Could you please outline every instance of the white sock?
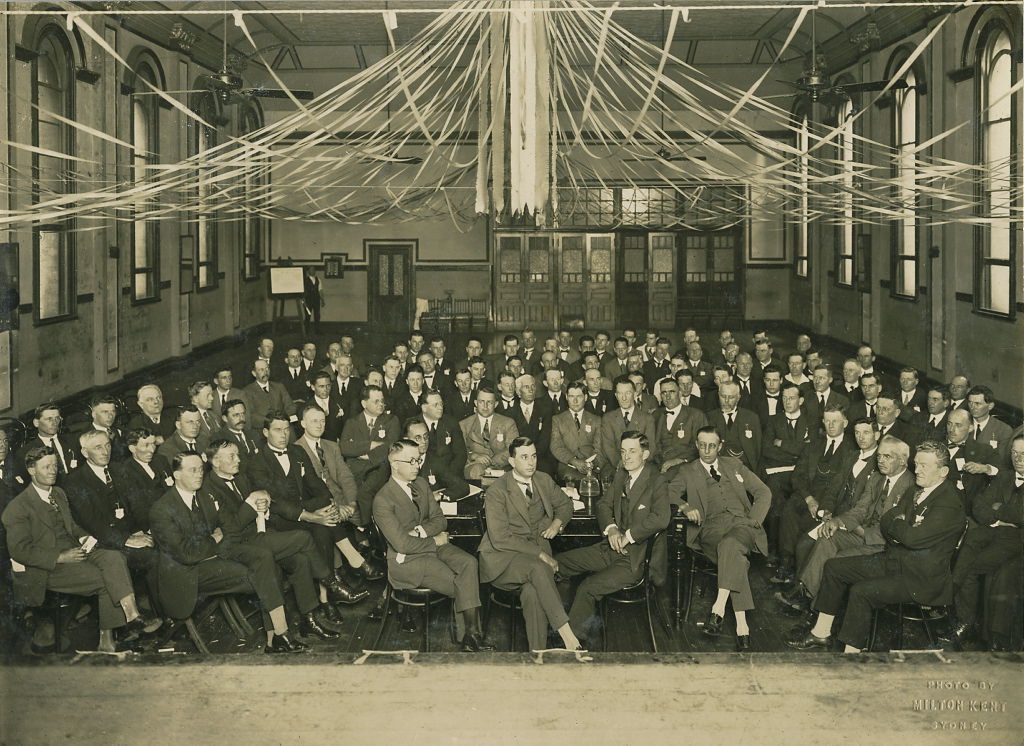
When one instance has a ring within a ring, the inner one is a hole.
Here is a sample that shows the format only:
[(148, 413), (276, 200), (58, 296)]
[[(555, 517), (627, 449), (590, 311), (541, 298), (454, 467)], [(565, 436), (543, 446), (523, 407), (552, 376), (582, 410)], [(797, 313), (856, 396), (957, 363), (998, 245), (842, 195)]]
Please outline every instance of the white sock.
[(354, 569), (362, 566), (364, 562), (363, 558), (352, 544), (350, 540), (346, 538), (336, 543), (337, 547), (345, 558)]
[(834, 616), (820, 612), (814, 626), (810, 633), (816, 637), (823, 638), (828, 637), (831, 633)]
[(843, 651), (844, 654), (855, 653), (860, 653), (862, 649), (846, 644)]
[(736, 632), (737, 636), (749, 635), (749, 629), (746, 617), (746, 611), (735, 611)]
[(724, 617), (726, 608), (726, 604), (728, 600), (730, 592), (729, 589), (719, 588), (716, 600), (711, 611), (719, 616)]

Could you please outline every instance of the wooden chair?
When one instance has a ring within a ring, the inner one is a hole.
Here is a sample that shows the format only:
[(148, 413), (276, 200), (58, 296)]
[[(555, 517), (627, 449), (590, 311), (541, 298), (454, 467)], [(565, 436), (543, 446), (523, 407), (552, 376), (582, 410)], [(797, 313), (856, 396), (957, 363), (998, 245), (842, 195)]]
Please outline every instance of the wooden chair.
[[(373, 650), (378, 649), (390, 616), (397, 610), (416, 608), (423, 610), (422, 639), (422, 645), (424, 652), (430, 652), (430, 644), (429, 631), (431, 619), (431, 609), (451, 600), (450, 597), (428, 588), (402, 589), (395, 589), (388, 577), (379, 628), (373, 644)], [(451, 626), (454, 630), (454, 619)], [(451, 636), (454, 641), (454, 631)]]
[(650, 574), (651, 556), (656, 542), (663, 535), (664, 531), (660, 531), (649, 538), (646, 546), (643, 570), (642, 574), (638, 580), (626, 587), (606, 596), (601, 600), (599, 608), (604, 630), (602, 637), (602, 650), (607, 651), (608, 629), (608, 603), (629, 605), (641, 603), (645, 604), (646, 617), (652, 652), (658, 652), (653, 619), (653, 606), (656, 602), (654, 585), (650, 580)]

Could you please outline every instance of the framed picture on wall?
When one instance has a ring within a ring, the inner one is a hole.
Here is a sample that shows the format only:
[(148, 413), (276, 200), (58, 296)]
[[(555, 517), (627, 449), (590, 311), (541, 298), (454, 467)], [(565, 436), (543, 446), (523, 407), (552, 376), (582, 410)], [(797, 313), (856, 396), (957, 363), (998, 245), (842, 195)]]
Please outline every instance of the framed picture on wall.
[(344, 269), (347, 258), (347, 253), (327, 253), (321, 254), (321, 258), (324, 268), (324, 278), (337, 279), (344, 277)]

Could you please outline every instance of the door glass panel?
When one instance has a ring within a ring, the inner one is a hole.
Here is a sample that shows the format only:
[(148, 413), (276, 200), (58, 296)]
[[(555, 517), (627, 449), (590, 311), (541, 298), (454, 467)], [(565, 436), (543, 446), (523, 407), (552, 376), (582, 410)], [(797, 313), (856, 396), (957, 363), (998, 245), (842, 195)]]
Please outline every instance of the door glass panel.
[(671, 282), (673, 270), (672, 263), (672, 258), (673, 252), (669, 249), (655, 249), (653, 252), (653, 266), (652, 270), (653, 274), (652, 278), (654, 282)]
[(531, 248), (529, 252), (529, 278), (531, 282), (548, 282), (549, 278), (549, 251), (545, 248)]
[(611, 278), (611, 254), (610, 250), (606, 248), (591, 250), (590, 278), (592, 282), (610, 282)]
[(403, 282), (404, 284), (404, 258), (395, 254), (392, 258), (392, 295), (401, 297), (404, 293)]
[(646, 253), (645, 249), (628, 248), (624, 252), (623, 258), (624, 266), (624, 280), (627, 282), (642, 282), (646, 280)]
[[(691, 249), (686, 250), (686, 282), (702, 282), (706, 281), (707, 265), (707, 251), (703, 249)], [(692, 241), (694, 237), (688, 237), (688, 244)]]
[(565, 248), (565, 243), (563, 243), (562, 260), (562, 282), (567, 283), (581, 283), (583, 280), (583, 250), (580, 248)]
[(500, 253), (500, 281), (504, 283), (514, 283), (519, 281), (521, 270), (521, 260), (522, 256), (518, 244), (512, 249), (502, 249)]
[(378, 270), (379, 280), (379, 295), (384, 296), (388, 295), (389, 281), (388, 279), (390, 266), (390, 255), (384, 254), (379, 254), (379, 266)]

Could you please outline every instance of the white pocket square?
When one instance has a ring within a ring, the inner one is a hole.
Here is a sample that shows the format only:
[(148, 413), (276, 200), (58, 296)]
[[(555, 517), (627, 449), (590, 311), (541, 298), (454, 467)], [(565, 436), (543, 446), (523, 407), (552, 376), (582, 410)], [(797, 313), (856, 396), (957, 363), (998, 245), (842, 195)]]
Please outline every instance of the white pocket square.
[(637, 510), (641, 510), (646, 509), (647, 506), (643, 504), (639, 504), (637, 507)]

